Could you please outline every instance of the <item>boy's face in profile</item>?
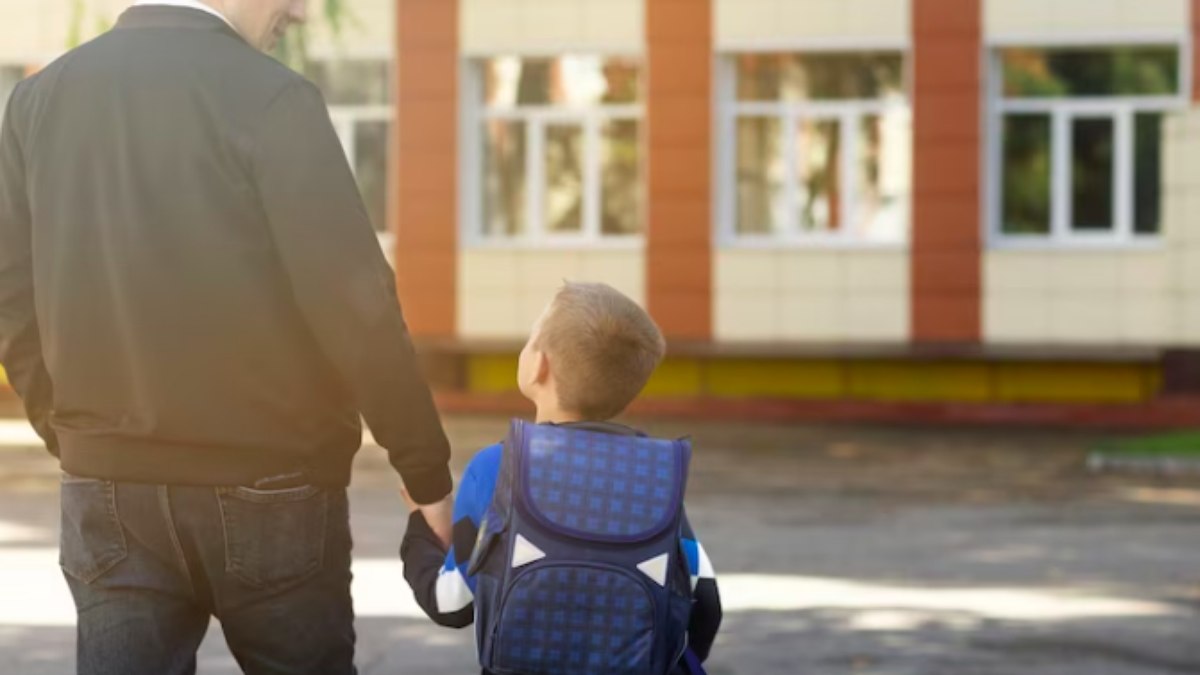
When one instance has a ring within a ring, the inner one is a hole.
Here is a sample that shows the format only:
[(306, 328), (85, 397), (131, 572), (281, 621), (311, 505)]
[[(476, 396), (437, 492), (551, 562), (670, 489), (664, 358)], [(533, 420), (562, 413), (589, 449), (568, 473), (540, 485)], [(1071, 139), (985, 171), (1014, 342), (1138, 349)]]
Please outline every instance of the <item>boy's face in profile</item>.
[(537, 393), (541, 386), (543, 378), (543, 372), (547, 366), (544, 352), (536, 347), (543, 323), (551, 308), (548, 304), (532, 327), (529, 339), (520, 353), (518, 367), (518, 383), (519, 389), (524, 396), (532, 401), (537, 401)]

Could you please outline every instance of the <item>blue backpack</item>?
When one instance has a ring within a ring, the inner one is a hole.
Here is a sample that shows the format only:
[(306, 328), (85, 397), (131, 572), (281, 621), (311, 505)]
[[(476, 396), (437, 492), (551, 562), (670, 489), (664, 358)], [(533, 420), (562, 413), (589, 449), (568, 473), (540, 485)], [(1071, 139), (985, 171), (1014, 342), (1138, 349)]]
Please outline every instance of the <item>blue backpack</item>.
[(507, 438), (493, 501), (486, 513), (468, 571), (476, 578), (476, 635), (481, 666), (497, 675), (665, 675), (673, 670), (685, 652), (691, 603), (691, 584), (681, 545), (682, 510), (691, 450), (688, 440), (664, 440), (513, 421)]

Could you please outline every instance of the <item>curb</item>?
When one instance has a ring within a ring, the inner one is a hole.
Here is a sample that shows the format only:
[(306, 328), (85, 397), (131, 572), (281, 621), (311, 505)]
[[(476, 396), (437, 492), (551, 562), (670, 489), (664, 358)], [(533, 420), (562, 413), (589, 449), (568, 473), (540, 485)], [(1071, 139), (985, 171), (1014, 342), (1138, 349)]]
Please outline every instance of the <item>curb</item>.
[(1150, 457), (1094, 452), (1087, 459), (1088, 469), (1093, 472), (1116, 471), (1124, 471), (1138, 473), (1175, 476), (1186, 475), (1200, 475), (1200, 459), (1169, 456)]

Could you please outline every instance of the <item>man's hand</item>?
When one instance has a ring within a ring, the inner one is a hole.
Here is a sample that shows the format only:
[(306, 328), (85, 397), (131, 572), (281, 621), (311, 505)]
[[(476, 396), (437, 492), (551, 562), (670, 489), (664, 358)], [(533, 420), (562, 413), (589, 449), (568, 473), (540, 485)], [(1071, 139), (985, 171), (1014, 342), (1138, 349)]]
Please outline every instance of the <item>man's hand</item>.
[(413, 500), (406, 488), (401, 487), (401, 495), (411, 512), (419, 510), (429, 526), (441, 542), (444, 548), (448, 551), (451, 545), (453, 525), (452, 521), (453, 511), (453, 498), (449, 495), (439, 502), (428, 505), (420, 505)]

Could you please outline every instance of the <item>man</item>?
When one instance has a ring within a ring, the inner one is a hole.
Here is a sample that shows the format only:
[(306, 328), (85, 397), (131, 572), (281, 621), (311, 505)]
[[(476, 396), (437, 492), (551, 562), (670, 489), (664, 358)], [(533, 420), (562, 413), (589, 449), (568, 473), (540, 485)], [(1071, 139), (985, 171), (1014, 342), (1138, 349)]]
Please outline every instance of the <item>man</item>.
[(159, 0), (138, 2), (121, 16), (114, 30), (68, 54), (16, 88), (7, 107), (0, 139), (0, 359), (38, 432), (63, 465), (62, 565), (78, 609), (78, 672), (88, 675), (191, 674), (211, 615), (219, 618), (232, 651), (246, 673), (337, 675), (354, 672), (349, 530), (345, 489), (365, 419), (444, 542), (450, 532), (448, 446), (427, 388), (418, 372), (393, 283), (320, 95), (314, 86), (262, 53), (305, 16), (304, 0)]

